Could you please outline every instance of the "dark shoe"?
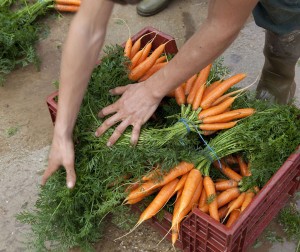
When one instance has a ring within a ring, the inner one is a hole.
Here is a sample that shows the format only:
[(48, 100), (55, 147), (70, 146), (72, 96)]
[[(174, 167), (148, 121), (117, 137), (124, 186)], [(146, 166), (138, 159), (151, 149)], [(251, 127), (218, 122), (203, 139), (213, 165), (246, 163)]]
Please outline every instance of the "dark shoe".
[(295, 67), (300, 55), (300, 31), (296, 31), (289, 34), (283, 35), (276, 34), (266, 30), (264, 53), (265, 57), (265, 61), (260, 80), (257, 89), (257, 98), (281, 104), (286, 104), (292, 100), (295, 94), (296, 84), (294, 80), (295, 74)]
[(154, 15), (158, 13), (167, 7), (170, 0), (142, 0), (137, 6), (137, 13), (142, 16), (150, 16)]

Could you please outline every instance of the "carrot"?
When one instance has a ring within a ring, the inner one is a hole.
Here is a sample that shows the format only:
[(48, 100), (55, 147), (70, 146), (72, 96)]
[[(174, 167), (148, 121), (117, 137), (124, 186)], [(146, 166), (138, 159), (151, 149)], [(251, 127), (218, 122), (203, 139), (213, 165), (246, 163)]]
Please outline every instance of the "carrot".
[(53, 1), (57, 4), (66, 5), (73, 5), (80, 6), (81, 4), (81, 0), (55, 0)]
[(183, 175), (194, 168), (194, 165), (190, 163), (184, 162), (182, 162), (173, 168), (165, 175), (158, 181), (150, 181), (146, 182), (141, 185), (136, 189), (130, 192), (128, 196), (126, 197), (125, 201), (126, 201), (137, 198), (143, 195), (149, 191), (150, 190), (157, 188), (166, 184), (178, 177)]
[(167, 63), (168, 62), (163, 62), (161, 63), (155, 63), (146, 73), (146, 74), (141, 77), (138, 81), (141, 82), (146, 80), (150, 77), (155, 73), (165, 66)]
[(217, 130), (228, 129), (234, 127), (237, 123), (237, 121), (231, 121), (233, 122), (220, 123), (204, 124), (200, 124), (199, 127), (202, 131), (203, 130), (215, 131)]
[(153, 200), (149, 205), (142, 213), (138, 221), (128, 234), (135, 230), (137, 227), (145, 221), (149, 219), (159, 212), (164, 206), (174, 193), (174, 190), (179, 180), (176, 177), (175, 179), (164, 185)]
[[(143, 35), (134, 42), (131, 50), (131, 58), (135, 56), (136, 53), (140, 50), (141, 46), (141, 42), (144, 37), (147, 36), (152, 33), (155, 33), (155, 31), (150, 32)], [(153, 40), (155, 37), (152, 39)]]
[(145, 49), (142, 49), (136, 53), (135, 56), (134, 55), (131, 59), (131, 64), (129, 66), (129, 70), (131, 70), (135, 67), (137, 66), (138, 62), (141, 57), (143, 53), (143, 50)]
[(207, 97), (211, 92), (213, 90), (218, 87), (221, 82), (220, 80), (214, 82), (208, 86), (207, 85), (203, 95), (203, 99)]
[(66, 5), (58, 4), (54, 4), (54, 9), (61, 12), (77, 12), (79, 10), (79, 6), (77, 5)]
[(224, 112), (224, 111), (230, 107), (236, 98), (237, 97), (230, 97), (220, 104), (216, 106), (205, 109), (200, 112), (198, 116), (198, 119), (201, 120), (206, 117), (220, 114)]
[(241, 174), (243, 176), (251, 176), (251, 173), (248, 168), (248, 164), (245, 162), (241, 156), (237, 156), (238, 163), (240, 168)]
[(235, 164), (237, 164), (238, 163), (236, 157), (235, 157), (231, 155), (224, 157), (223, 159), (225, 163), (230, 165)]
[(220, 208), (219, 208), (218, 212), (220, 219), (223, 219), (226, 215), (228, 211), (228, 205), (226, 205), (224, 206)]
[(207, 195), (204, 187), (203, 187), (199, 202), (198, 207), (199, 208), (200, 208), (206, 204), (207, 199)]
[(156, 63), (161, 63), (165, 62), (167, 58), (166, 55), (164, 55), (160, 57), (156, 60), (157, 61), (154, 63), (158, 64)]
[(230, 188), (237, 187), (238, 185), (239, 184), (235, 181), (233, 180), (224, 180), (226, 181), (216, 182), (215, 185), (217, 191), (224, 191)]
[(195, 74), (187, 80), (186, 85), (185, 91), (185, 95), (189, 95), (190, 92), (197, 77), (197, 74)]
[(204, 99), (202, 101), (200, 106), (204, 109), (205, 109), (209, 108), (214, 101), (225, 93), (228, 89), (242, 80), (246, 77), (246, 75), (242, 73), (241, 74), (237, 74), (225, 80), (221, 83), (217, 89), (214, 89), (214, 92), (212, 92)]
[(130, 58), (132, 45), (132, 40), (130, 36), (126, 42), (124, 50), (124, 56), (125, 56), (129, 58)]
[(214, 133), (218, 131), (215, 130), (203, 130), (205, 131), (201, 131), (201, 134), (206, 136), (214, 134)]
[(198, 89), (199, 89), (201, 85), (205, 84), (209, 75), (212, 65), (213, 64), (209, 64), (209, 65), (205, 67), (205, 68), (201, 70), (188, 96), (187, 100), (188, 104), (192, 104)]
[(152, 41), (151, 41), (149, 42), (148, 42), (143, 50), (143, 52), (137, 63), (138, 66), (140, 63), (141, 63), (148, 57), (152, 47)]
[(225, 100), (229, 97), (233, 95), (242, 91), (243, 90), (237, 90), (232, 92), (231, 92), (223, 95), (214, 101), (211, 105), (211, 106), (215, 106), (219, 104)]
[(203, 83), (199, 88), (196, 93), (193, 101), (192, 106), (193, 110), (197, 110), (199, 108), (201, 100), (202, 100), (203, 94), (205, 90), (205, 83)]
[(199, 208), (199, 210), (205, 213), (209, 213), (209, 206), (206, 202), (204, 205)]
[[(173, 213), (172, 228), (171, 226), (172, 234), (172, 244), (174, 245), (179, 235), (180, 224), (181, 222), (184, 218), (191, 210), (197, 203), (199, 199), (202, 189), (202, 184), (198, 184), (198, 185), (189, 204), (188, 205), (181, 213), (178, 213), (180, 205), (181, 197), (181, 196), (175, 204)], [(179, 218), (177, 220), (176, 216), (178, 216), (179, 214)]]
[(200, 171), (196, 169), (192, 169), (189, 173), (183, 188), (183, 191), (181, 196), (180, 205), (178, 211), (178, 213), (182, 212), (188, 205), (192, 198), (196, 190), (198, 185), (200, 184), (202, 179), (202, 175)]
[(186, 99), (183, 87), (182, 86), (181, 84), (180, 86), (178, 86), (175, 90), (175, 98), (178, 105), (180, 106), (184, 104), (185, 104), (186, 100)]
[(247, 192), (246, 193), (246, 194), (244, 202), (242, 204), (241, 208), (241, 212), (244, 211), (246, 207), (250, 204), (254, 197), (255, 196), (254, 192), (249, 191)]
[(185, 174), (180, 178), (178, 185), (177, 183), (177, 185), (175, 189), (175, 193), (176, 192), (182, 189), (183, 188), (189, 173), (189, 172)]
[(250, 108), (243, 108), (245, 109), (240, 109), (232, 110), (228, 112), (224, 112), (224, 113), (212, 116), (205, 117), (202, 121), (202, 123), (206, 124), (215, 123), (220, 123), (229, 122), (235, 119), (239, 119), (252, 115), (255, 111), (254, 109)]
[(144, 181), (157, 180), (163, 176), (163, 174), (159, 168), (159, 166), (158, 166), (152, 170), (150, 170), (152, 171), (142, 177), (142, 181)]
[(156, 48), (150, 56), (132, 70), (129, 75), (129, 79), (136, 81), (142, 77), (155, 63), (162, 53), (164, 51), (166, 43), (165, 43)]
[(217, 197), (217, 203), (219, 208), (227, 204), (238, 197), (240, 194), (240, 193), (239, 189), (235, 187), (236, 188), (231, 188), (224, 191), (220, 193)]
[(141, 201), (148, 196), (158, 191), (159, 189), (160, 188), (156, 188), (152, 190), (150, 190), (144, 194), (137, 198), (126, 201), (125, 205), (126, 204), (130, 204), (129, 205), (135, 204)]
[(213, 165), (218, 169), (226, 176), (229, 178), (238, 182), (242, 179), (242, 176), (237, 173), (234, 171), (222, 161), (221, 160), (222, 167), (221, 169), (218, 162), (213, 162)]
[(234, 200), (230, 205), (227, 213), (225, 217), (225, 220), (229, 214), (234, 210), (239, 209), (242, 205), (245, 199), (245, 197), (246, 193), (244, 192), (240, 194), (237, 199)]
[(219, 216), (218, 213), (218, 206), (216, 194), (215, 187), (213, 180), (208, 176), (205, 176), (204, 179), (203, 184), (207, 195), (207, 199), (209, 208), (209, 212), (210, 216), (216, 220), (216, 221), (220, 222)]
[(229, 218), (226, 224), (226, 227), (229, 227), (236, 221), (240, 214), (240, 211), (238, 210), (233, 210), (232, 213), (231, 213)]

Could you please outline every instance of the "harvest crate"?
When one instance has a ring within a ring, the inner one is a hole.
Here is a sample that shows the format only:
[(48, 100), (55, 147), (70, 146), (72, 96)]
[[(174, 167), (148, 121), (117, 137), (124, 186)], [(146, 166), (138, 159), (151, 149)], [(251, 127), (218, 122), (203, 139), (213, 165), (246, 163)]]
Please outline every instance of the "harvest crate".
[[(245, 251), (256, 239), (293, 194), (300, 189), (300, 147), (296, 152), (292, 154), (255, 197), (251, 203), (242, 213), (234, 224), (229, 229), (224, 225), (217, 222), (208, 215), (203, 213), (199, 209), (194, 209), (181, 224), (180, 239), (176, 242), (176, 246), (186, 252), (221, 252), (219, 251), (234, 252)], [(153, 31), (157, 32), (156, 38), (154, 33), (149, 34), (142, 39), (142, 47), (154, 37), (153, 46), (155, 48), (168, 40), (174, 40), (166, 45), (166, 53), (177, 53), (177, 47), (174, 38), (151, 27), (147, 27), (132, 37), (133, 42), (143, 35)], [(160, 221), (155, 217), (146, 222), (163, 235), (166, 235), (171, 226), (172, 215), (165, 211), (164, 218)], [(53, 124), (55, 122), (57, 108), (57, 104), (55, 100), (59, 92), (55, 92), (47, 97), (47, 103)], [(166, 237), (171, 240), (170, 232)]]

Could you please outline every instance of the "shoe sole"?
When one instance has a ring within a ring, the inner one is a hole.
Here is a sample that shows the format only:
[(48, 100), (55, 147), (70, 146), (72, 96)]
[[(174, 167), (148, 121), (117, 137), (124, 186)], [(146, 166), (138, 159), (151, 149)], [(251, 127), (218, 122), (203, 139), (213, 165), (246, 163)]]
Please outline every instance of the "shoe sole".
[(160, 12), (165, 9), (168, 5), (168, 3), (167, 3), (158, 9), (152, 12), (144, 12), (140, 10), (137, 8), (137, 12), (140, 16), (147, 17), (152, 16)]

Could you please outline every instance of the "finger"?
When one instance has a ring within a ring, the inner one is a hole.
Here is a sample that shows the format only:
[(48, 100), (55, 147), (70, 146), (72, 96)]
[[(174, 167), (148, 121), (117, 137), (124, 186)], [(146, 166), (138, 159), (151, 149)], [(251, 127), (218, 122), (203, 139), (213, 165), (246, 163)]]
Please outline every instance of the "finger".
[(58, 164), (55, 164), (51, 162), (49, 162), (48, 166), (44, 173), (42, 177), (41, 185), (44, 186), (46, 183), (48, 179), (52, 174), (58, 170), (59, 166)]
[(74, 161), (70, 163), (65, 165), (66, 173), (67, 173), (66, 180), (67, 186), (70, 190), (71, 189), (75, 186), (76, 180), (76, 175), (74, 167)]
[(125, 120), (116, 128), (111, 136), (108, 141), (107, 144), (108, 147), (112, 146), (120, 137), (126, 129), (130, 124), (129, 125), (129, 120)]
[(119, 115), (120, 114), (116, 114), (112, 116), (104, 121), (100, 127), (96, 130), (95, 135), (97, 137), (101, 136), (103, 134), (111, 127), (117, 123), (121, 121), (121, 119)]
[(140, 135), (141, 126), (140, 124), (136, 124), (133, 128), (131, 138), (131, 145), (136, 146)]
[(113, 89), (109, 90), (109, 93), (112, 95), (121, 95), (128, 89), (130, 85), (125, 85), (127, 86), (123, 86), (117, 87)]
[(102, 109), (98, 114), (99, 117), (102, 118), (108, 115), (116, 112), (118, 108), (117, 104), (116, 103), (116, 102)]

